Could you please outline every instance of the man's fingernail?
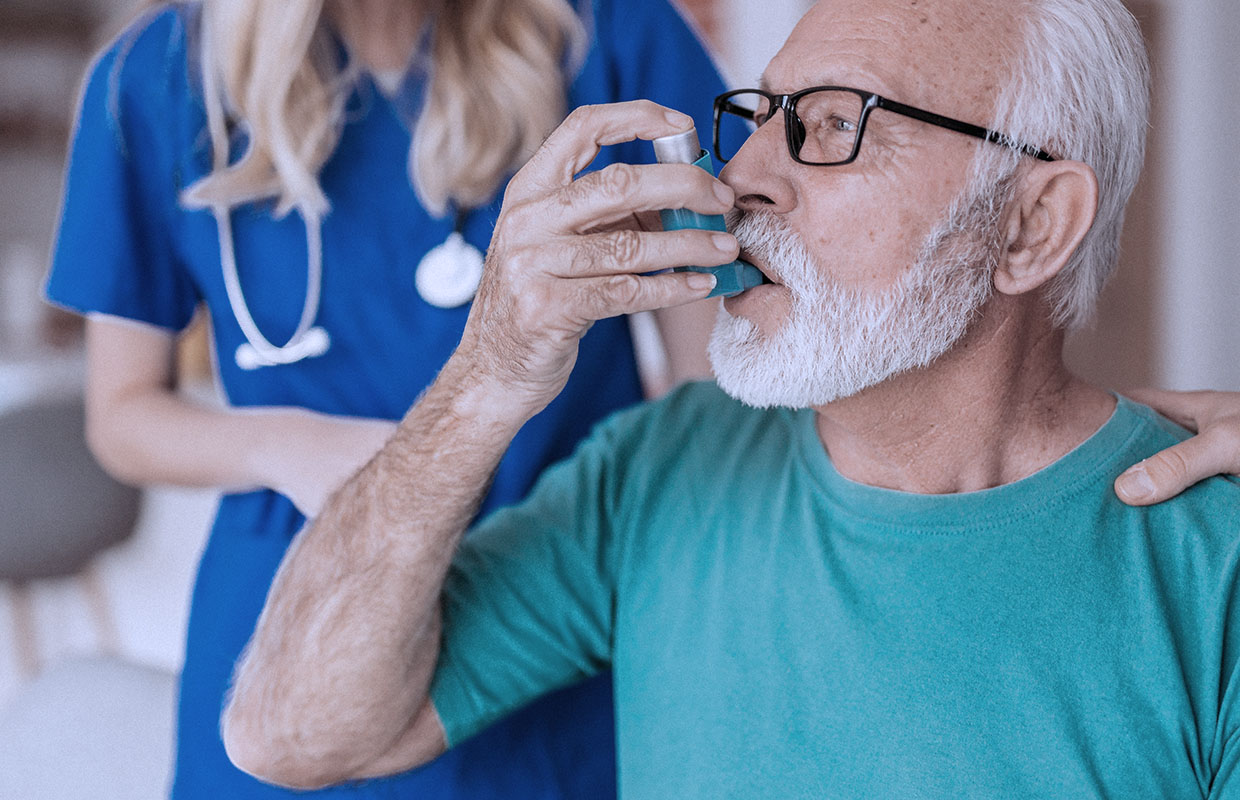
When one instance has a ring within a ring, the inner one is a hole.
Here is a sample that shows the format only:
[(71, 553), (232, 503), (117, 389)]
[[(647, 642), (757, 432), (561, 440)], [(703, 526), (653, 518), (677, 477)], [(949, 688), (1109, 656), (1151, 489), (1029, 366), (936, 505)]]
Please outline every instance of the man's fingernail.
[(1135, 500), (1143, 500), (1155, 495), (1156, 487), (1144, 467), (1137, 466), (1124, 473), (1119, 480), (1119, 488), (1129, 497)]
[(665, 113), (665, 117), (670, 124), (679, 127), (689, 127), (693, 125), (693, 119), (687, 115), (679, 112), (669, 110)]
[(730, 252), (736, 247), (736, 240), (731, 234), (721, 233), (714, 233), (711, 237), (713, 245), (722, 252)]
[(691, 289), (698, 290), (712, 289), (716, 283), (716, 278), (712, 273), (690, 272), (687, 277), (687, 283)]
[(730, 207), (732, 206), (735, 198), (733, 190), (726, 184), (716, 181), (713, 185), (713, 191), (719, 201)]

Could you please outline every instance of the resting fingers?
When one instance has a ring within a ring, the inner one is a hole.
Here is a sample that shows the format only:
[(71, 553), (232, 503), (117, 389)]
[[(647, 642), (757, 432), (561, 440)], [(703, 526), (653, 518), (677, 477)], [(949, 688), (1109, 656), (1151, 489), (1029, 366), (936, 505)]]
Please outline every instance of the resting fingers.
[(1153, 505), (1175, 496), (1199, 481), (1217, 474), (1240, 474), (1240, 394), (1219, 392), (1177, 392), (1142, 390), (1129, 395), (1149, 405), (1190, 430), (1197, 431), (1197, 435), (1158, 453), (1125, 471), (1116, 481), (1115, 490), (1120, 499), (1131, 505)]

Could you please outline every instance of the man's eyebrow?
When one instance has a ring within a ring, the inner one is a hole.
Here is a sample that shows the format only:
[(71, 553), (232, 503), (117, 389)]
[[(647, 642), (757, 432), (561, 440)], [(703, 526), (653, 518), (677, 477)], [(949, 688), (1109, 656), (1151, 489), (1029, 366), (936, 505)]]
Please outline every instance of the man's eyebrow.
[[(811, 86), (850, 86), (861, 91), (874, 92), (884, 97), (893, 98), (899, 94), (893, 94), (884, 81), (879, 80), (871, 76), (855, 76), (861, 80), (829, 80), (824, 78), (800, 88), (807, 88)], [(767, 77), (764, 73), (758, 80), (757, 88), (772, 94), (775, 94)]]

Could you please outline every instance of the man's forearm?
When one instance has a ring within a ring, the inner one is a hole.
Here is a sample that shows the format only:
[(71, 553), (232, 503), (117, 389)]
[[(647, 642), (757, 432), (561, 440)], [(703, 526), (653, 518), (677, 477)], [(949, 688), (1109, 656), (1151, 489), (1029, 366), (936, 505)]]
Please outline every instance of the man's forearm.
[(682, 207), (701, 213), (720, 213), (734, 206), (733, 192), (705, 171), (691, 165), (614, 166), (575, 179), (604, 145), (681, 133), (691, 127), (691, 118), (647, 101), (576, 109), (508, 184), (481, 280), (456, 354), (379, 455), (334, 496), (318, 519), (298, 537), (278, 574), (247, 655), (241, 661), (224, 723), (224, 740), (235, 763), (263, 778), (290, 785), (314, 786), (349, 778), (399, 771), (432, 756), (443, 739), (426, 699), (438, 654), (440, 593), (454, 550), (506, 448), (523, 423), (553, 400), (569, 379), (581, 338), (596, 320), (703, 300), (716, 284), (713, 275), (670, 271), (679, 264), (721, 265), (737, 258), (738, 244), (728, 233), (693, 230), (655, 232), (608, 228), (640, 211)]
[(278, 573), (256, 632), (237, 670), (234, 690), (224, 717), (224, 736), (230, 755), (241, 766), (265, 778), (290, 785), (323, 785), (365, 772), (403, 740), (425, 702), (438, 653), (440, 589), (459, 539), (472, 517), (508, 444), (528, 415), (497, 402), (497, 394), (473, 381), (468, 366), (455, 359), (404, 420), (387, 446), (333, 496), (319, 517), (298, 535)]

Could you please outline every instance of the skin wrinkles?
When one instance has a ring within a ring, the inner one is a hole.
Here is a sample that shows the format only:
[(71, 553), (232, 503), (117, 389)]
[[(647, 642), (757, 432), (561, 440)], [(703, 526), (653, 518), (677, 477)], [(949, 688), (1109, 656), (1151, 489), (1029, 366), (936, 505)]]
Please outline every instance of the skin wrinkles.
[[(1073, 378), (1060, 370), (1040, 371), (1026, 384), (1011, 385), (1006, 370), (982, 371), (968, 391), (926, 379), (932, 367), (890, 378), (891, 393), (911, 391), (917, 402), (897, 404), (887, 414), (862, 417), (853, 425), (845, 414), (821, 413), (818, 418), (818, 428), (834, 461), (845, 451), (858, 473), (886, 476), (865, 482), (886, 488), (932, 494), (976, 491), (1023, 479), (1062, 455), (1052, 433), (1065, 423), (1065, 409), (1083, 397)], [(955, 370), (974, 362), (1001, 361), (1012, 370), (1059, 353), (1063, 343), (1063, 332), (1046, 331), (1032, 338), (1020, 333), (1022, 318), (989, 316), (981, 321), (937, 363)], [(927, 468), (926, 453), (955, 452), (976, 451), (962, 470), (947, 480)], [(994, 428), (1003, 432), (992, 448), (976, 448), (978, 432)], [(928, 405), (936, 410), (932, 416), (921, 413), (919, 409)], [(990, 302), (1004, 303), (1002, 296)]]
[[(896, 404), (897, 414), (906, 424), (892, 426), (885, 415), (875, 417), (851, 432), (846, 424), (848, 414), (820, 414), (820, 431), (831, 431), (844, 440), (834, 449), (828, 448), (834, 458), (845, 449), (853, 460), (861, 451), (875, 454), (872, 464), (857, 469), (896, 468), (899, 478), (885, 478), (874, 485), (927, 493), (975, 491), (1021, 480), (1062, 456), (1078, 442), (1065, 443), (1062, 427), (1072, 424), (1072, 409), (1098, 409), (1080, 436), (1084, 438), (1108, 417), (1114, 405), (1109, 396), (1102, 398), (1061, 369), (1035, 366), (1058, 358), (1064, 344), (1062, 331), (1045, 331), (1032, 338), (1025, 333), (1029, 321), (1023, 314), (997, 318), (992, 313), (934, 365), (889, 380), (890, 392), (910, 391), (917, 401)], [(937, 459), (930, 453), (972, 453), (960, 462), (953, 477), (934, 473), (932, 466)], [(952, 372), (967, 372), (973, 376), (966, 390), (940, 378)], [(936, 420), (933, 427), (908, 423), (919, 418)], [(917, 408), (934, 408), (936, 413), (922, 417)], [(1010, 374), (1028, 372), (1024, 380), (1011, 381)], [(1001, 295), (991, 301), (990, 306), (1006, 304)], [(861, 395), (888, 394), (877, 388)], [(855, 452), (850, 446), (865, 444)]]

